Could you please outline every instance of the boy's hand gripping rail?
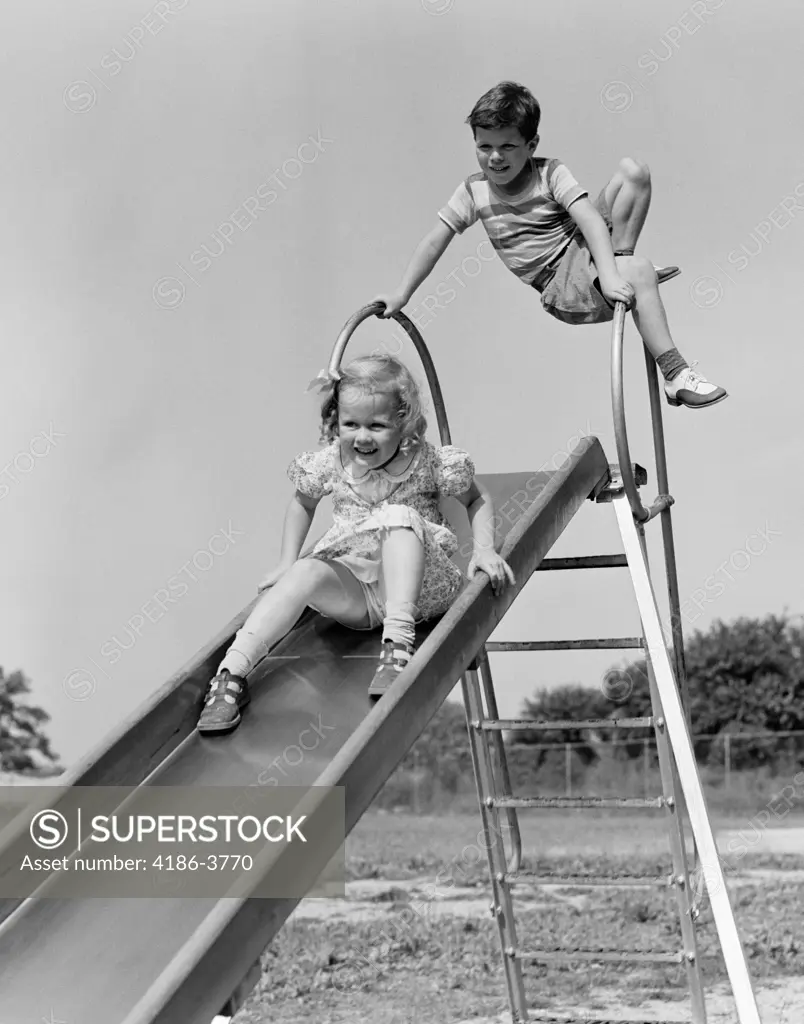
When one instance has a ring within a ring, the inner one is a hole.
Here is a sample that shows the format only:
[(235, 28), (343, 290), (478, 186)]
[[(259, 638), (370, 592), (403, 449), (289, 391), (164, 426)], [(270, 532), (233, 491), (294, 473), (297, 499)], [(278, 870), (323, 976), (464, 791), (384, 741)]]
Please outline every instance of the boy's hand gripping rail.
[[(645, 508), (641, 501), (635, 481), (628, 443), (624, 404), (623, 359), (623, 343), (626, 306), (621, 300), (615, 304), (612, 338), (611, 381), (615, 440), (622, 483), (635, 519), (639, 522), (646, 523), (673, 504), (674, 500), (668, 493), (661, 493), (650, 508)], [(647, 367), (658, 481), (661, 488), (666, 477), (666, 468), (658, 386), (654, 361), (646, 348), (645, 353)]]

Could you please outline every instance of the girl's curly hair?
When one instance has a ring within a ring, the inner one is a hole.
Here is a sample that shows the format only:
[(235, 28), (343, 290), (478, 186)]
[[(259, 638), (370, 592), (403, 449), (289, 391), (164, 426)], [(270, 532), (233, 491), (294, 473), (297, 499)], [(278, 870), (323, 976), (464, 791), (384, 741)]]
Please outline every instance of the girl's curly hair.
[(334, 381), (326, 393), (321, 408), (321, 443), (328, 444), (338, 436), (339, 395), (346, 390), (356, 390), (364, 395), (385, 394), (393, 396), (397, 400), (402, 434), (400, 448), (402, 452), (410, 451), (423, 442), (427, 427), (420, 390), (410, 371), (396, 358), (385, 353), (358, 357), (341, 370), (340, 381)]

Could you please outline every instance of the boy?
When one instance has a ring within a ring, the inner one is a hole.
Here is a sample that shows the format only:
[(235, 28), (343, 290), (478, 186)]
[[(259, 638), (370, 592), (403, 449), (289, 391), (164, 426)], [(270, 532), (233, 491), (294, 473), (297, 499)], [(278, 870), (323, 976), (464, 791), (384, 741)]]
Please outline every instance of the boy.
[(535, 158), (541, 112), (537, 100), (524, 86), (508, 81), (500, 83), (479, 98), (467, 120), (473, 131), (480, 172), (466, 179), (439, 213), (439, 223), (420, 242), (396, 291), (374, 298), (385, 305), (384, 318), (401, 309), (431, 271), (454, 237), (480, 218), (499, 257), (520, 280), (540, 293), (544, 310), (570, 324), (611, 322), (616, 301), (623, 301), (631, 308), (636, 327), (663, 375), (667, 403), (699, 410), (726, 399), (728, 393), (692, 370), (672, 342), (658, 285), (679, 273), (678, 267), (659, 269), (644, 257), (634, 256), (634, 248), (646, 218), (651, 194), (649, 168), (629, 158), (622, 159), (617, 172), (594, 203), (560, 160)]

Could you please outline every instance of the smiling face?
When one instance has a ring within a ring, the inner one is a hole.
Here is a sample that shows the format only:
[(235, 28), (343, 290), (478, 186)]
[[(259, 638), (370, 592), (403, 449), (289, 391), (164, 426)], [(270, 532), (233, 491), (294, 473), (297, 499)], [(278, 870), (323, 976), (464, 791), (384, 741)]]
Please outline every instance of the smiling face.
[(368, 469), (377, 468), (390, 460), (396, 452), (402, 438), (399, 403), (395, 396), (384, 393), (367, 394), (354, 389), (347, 389), (340, 395), (338, 409), (338, 431), (342, 455), (348, 460)]
[(534, 152), (538, 143), (538, 135), (529, 141), (525, 140), (517, 127), (507, 127), (495, 129), (489, 129), (478, 127), (475, 131), (475, 141), (477, 158), (481, 168), (495, 186), (505, 192), (515, 193), (524, 187), (530, 174), (530, 158)]

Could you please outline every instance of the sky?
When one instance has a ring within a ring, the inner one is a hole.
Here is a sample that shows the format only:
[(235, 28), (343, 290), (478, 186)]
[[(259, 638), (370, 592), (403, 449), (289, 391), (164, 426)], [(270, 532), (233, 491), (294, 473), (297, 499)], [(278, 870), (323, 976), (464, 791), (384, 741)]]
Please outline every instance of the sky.
[[(107, 5), (45, 2), (8, 11), (3, 41), (2, 277), (3, 396), (0, 423), (0, 666), (26, 673), (63, 766), (83, 758), (252, 599), (257, 583), (278, 557), (291, 458), (318, 445), (317, 403), (305, 386), (327, 362), (340, 328), (354, 311), (397, 283), (415, 246), (461, 180), (477, 168), (466, 116), (478, 97), (502, 78), (527, 84), (543, 106), (539, 155), (560, 158), (594, 197), (626, 155), (646, 162), (652, 170), (653, 200), (638, 252), (684, 272), (662, 288), (671, 329), (681, 353), (731, 394), (726, 403), (702, 412), (664, 408), (680, 587), (688, 632), (742, 616), (803, 612), (799, 393), (804, 364), (800, 335), (804, 184), (802, 12), (792, 0), (760, 8), (744, 0), (534, 6), (529, 0), (398, 0), (380, 5), (352, 0), (323, 5), (185, 0)], [(573, 438), (595, 434), (613, 463), (608, 325), (572, 328), (553, 320), (499, 261), (482, 261), (484, 230), (478, 225), (453, 242), (405, 311), (419, 324), (442, 381), (454, 443), (471, 452), (479, 472), (528, 471), (562, 459)], [(636, 634), (638, 619), (626, 571), (537, 574), (503, 620), (492, 639), (549, 639)], [(513, 716), (536, 689), (571, 682), (598, 685), (617, 652), (494, 655), (500, 713)], [(645, 500), (655, 497), (643, 355), (630, 318), (626, 338), (626, 396), (632, 457), (650, 470)], [(621, 550), (612, 509), (586, 503), (552, 554), (606, 553)], [(348, 356), (395, 343), (392, 325), (372, 319), (357, 329)], [(652, 555), (660, 553), (657, 521), (648, 527)], [(310, 536), (319, 536), (330, 522), (323, 508)], [(402, 353), (423, 382), (414, 353)]]

